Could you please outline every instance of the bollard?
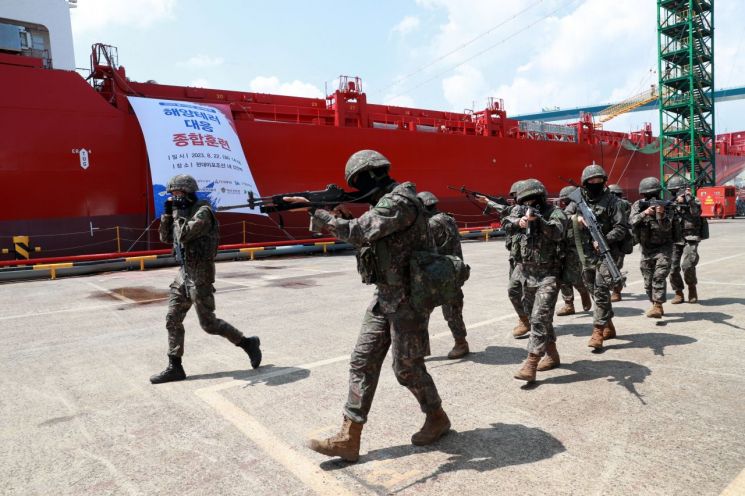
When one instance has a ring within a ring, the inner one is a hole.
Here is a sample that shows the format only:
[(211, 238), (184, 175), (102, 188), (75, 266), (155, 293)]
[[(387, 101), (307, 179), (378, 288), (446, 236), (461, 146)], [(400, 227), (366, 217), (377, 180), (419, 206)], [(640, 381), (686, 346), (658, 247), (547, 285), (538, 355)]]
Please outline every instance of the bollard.
[(73, 263), (69, 262), (70, 263), (64, 263), (42, 264), (38, 264), (33, 266), (33, 270), (50, 270), (50, 277), (52, 280), (56, 280), (56, 272), (58, 269), (69, 268), (73, 268)]
[(249, 253), (250, 255), (250, 259), (251, 261), (255, 260), (255, 252), (258, 251), (263, 251), (265, 247), (253, 247), (251, 248), (241, 248), (239, 251), (242, 253)]
[(327, 248), (329, 245), (333, 245), (336, 243), (334, 242), (317, 242), (313, 244), (316, 246), (322, 246), (323, 250), (323, 253), (326, 254), (328, 253)]
[(140, 270), (143, 271), (145, 270), (145, 261), (148, 260), (155, 260), (157, 257), (157, 255), (147, 255), (145, 256), (128, 257), (124, 259), (127, 262), (139, 262)]

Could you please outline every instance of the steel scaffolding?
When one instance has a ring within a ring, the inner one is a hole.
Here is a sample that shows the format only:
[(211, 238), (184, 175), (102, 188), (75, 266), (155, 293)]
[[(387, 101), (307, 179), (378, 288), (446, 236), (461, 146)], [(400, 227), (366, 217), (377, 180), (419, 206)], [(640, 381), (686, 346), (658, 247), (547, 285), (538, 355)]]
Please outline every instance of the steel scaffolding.
[(713, 0), (658, 0), (658, 63), (660, 106), (660, 172), (663, 185), (674, 175), (683, 176), (694, 188), (715, 184), (714, 76), (714, 23)]

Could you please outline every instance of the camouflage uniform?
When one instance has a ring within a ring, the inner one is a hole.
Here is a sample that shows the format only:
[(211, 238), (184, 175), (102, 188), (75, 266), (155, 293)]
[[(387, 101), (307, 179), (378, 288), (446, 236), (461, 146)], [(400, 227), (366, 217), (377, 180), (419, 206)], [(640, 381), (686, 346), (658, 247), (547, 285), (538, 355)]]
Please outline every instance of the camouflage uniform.
[[(564, 303), (573, 307), (574, 297), (574, 288), (581, 294), (588, 291), (582, 276), (583, 271), (581, 263), (574, 238), (574, 232), (571, 222), (568, 222), (562, 246), (563, 257), (563, 268), (560, 280), (560, 289)], [(566, 214), (566, 207), (564, 210)]]
[[(595, 304), (593, 323), (595, 327), (605, 327), (614, 315), (610, 299), (610, 291), (613, 279), (606, 264), (593, 248), (591, 237), (587, 229), (579, 229), (583, 248), (583, 254), (586, 259), (587, 266), (584, 276), (587, 287), (594, 296)], [(627, 218), (623, 209), (618, 207), (618, 198), (607, 190), (593, 200), (582, 187), (582, 196), (595, 214), (601, 230), (609, 245), (621, 243), (627, 232)], [(567, 215), (571, 216), (578, 213), (578, 206), (573, 202), (566, 209)]]
[[(460, 239), (460, 234), (455, 219), (451, 216), (443, 212), (439, 212), (429, 217), (428, 221), (430, 230), (438, 253), (444, 255), (452, 255), (463, 259), (463, 256)], [(463, 308), (463, 295), (462, 290), (459, 290), (459, 295), (456, 302), (450, 305), (443, 305), (442, 308), (443, 315), (449, 327), (454, 338), (459, 339), (464, 339), (467, 333), (462, 314)]]
[(173, 243), (177, 258), (181, 266), (175, 280), (170, 286), (168, 310), (166, 319), (169, 347), (168, 356), (181, 357), (184, 351), (184, 331), (183, 321), (189, 309), (195, 306), (200, 325), (205, 332), (225, 337), (234, 344), (238, 345), (244, 337), (242, 333), (231, 325), (215, 316), (214, 284), (215, 276), (215, 259), (219, 240), (219, 227), (218, 222), (208, 202), (202, 201), (194, 203), (187, 211), (175, 209), (172, 215), (162, 214), (159, 231), (160, 239), (163, 243)]
[(632, 205), (630, 219), (630, 223), (635, 233), (637, 233), (641, 250), (641, 258), (640, 267), (644, 280), (645, 290), (651, 302), (660, 304), (666, 302), (666, 279), (670, 271), (673, 242), (673, 219), (667, 215), (661, 218), (654, 216), (645, 215), (640, 205), (641, 199)]
[[(620, 272), (623, 266), (626, 254), (622, 250), (623, 239), (621, 242), (612, 246), (612, 255), (617, 266)], [(627, 200), (623, 198), (618, 198), (618, 207), (623, 210), (623, 214), (627, 219), (629, 218), (632, 204)], [(626, 280), (625, 276), (623, 280), (618, 286), (612, 289), (619, 297)], [(627, 231), (627, 236), (630, 236), (630, 227)]]
[[(679, 225), (683, 237), (675, 241), (672, 254), (672, 269), (670, 275), (670, 281), (672, 289), (677, 292), (682, 292), (684, 288), (684, 281), (689, 288), (697, 286), (696, 267), (699, 261), (698, 246), (701, 239), (702, 220), (701, 213), (701, 203), (697, 198), (692, 197), (683, 202), (688, 208), (675, 207), (675, 220)], [(681, 268), (683, 273), (681, 278)]]
[(558, 248), (563, 238), (566, 225), (566, 216), (562, 210), (551, 205), (544, 205), (539, 213), (540, 217), (531, 228), (537, 231), (528, 236), (525, 229), (521, 229), (518, 223), (524, 211), (521, 207), (515, 208), (503, 222), (503, 226), (508, 235), (513, 236), (513, 247), (516, 246), (516, 265), (510, 281), (519, 281), (522, 286), (522, 293), (525, 303), (524, 307), (530, 314), (530, 336), (528, 344), (528, 352), (539, 356), (543, 355), (548, 344), (556, 341), (552, 322), (554, 310), (558, 296), (558, 281), (561, 271), (561, 265)]
[[(360, 272), (370, 282), (375, 282), (377, 289), (364, 317), (357, 343), (351, 357), (348, 399), (344, 408), (345, 417), (358, 424), (366, 422), (375, 392), (382, 364), (389, 348), (392, 347), (393, 367), (398, 382), (408, 388), (417, 399), (423, 412), (430, 413), (440, 409), (441, 401), (434, 383), (425, 366), (424, 357), (430, 354), (428, 330), (428, 313), (413, 308), (409, 301), (409, 262), (413, 251), (433, 249), (428, 227), (413, 184), (407, 183), (389, 185), (386, 193), (373, 208), (358, 218), (350, 220), (336, 218), (326, 210), (318, 209), (311, 214), (311, 230), (327, 229), (336, 237), (357, 247)], [(367, 265), (371, 259), (373, 267)]]

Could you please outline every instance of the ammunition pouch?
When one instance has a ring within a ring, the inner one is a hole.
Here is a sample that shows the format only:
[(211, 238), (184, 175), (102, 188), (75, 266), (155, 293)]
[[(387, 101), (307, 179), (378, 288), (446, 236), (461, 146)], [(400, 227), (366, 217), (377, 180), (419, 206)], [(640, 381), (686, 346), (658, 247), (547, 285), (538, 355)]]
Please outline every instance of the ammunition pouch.
[(627, 255), (632, 253), (634, 244), (636, 244), (631, 230), (627, 229), (623, 240), (618, 245), (622, 253)]
[(426, 251), (416, 251), (412, 253), (409, 265), (410, 271), (410, 293), (412, 306), (419, 310), (429, 312), (437, 306), (455, 303), (461, 296), (460, 288), (470, 276), (470, 268), (461, 258), (450, 255), (441, 255)]
[(357, 269), (363, 283), (366, 284), (376, 284), (379, 280), (377, 263), (375, 253), (372, 247), (364, 246), (358, 250), (356, 254), (357, 264)]
[(699, 235), (701, 240), (709, 239), (709, 226), (708, 219), (701, 217), (700, 233)]

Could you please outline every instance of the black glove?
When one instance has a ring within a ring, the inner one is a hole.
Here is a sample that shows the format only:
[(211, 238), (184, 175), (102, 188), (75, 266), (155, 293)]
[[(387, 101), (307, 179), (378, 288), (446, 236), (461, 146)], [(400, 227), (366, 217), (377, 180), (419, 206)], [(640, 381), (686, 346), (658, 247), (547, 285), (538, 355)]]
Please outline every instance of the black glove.
[(167, 215), (171, 216), (173, 213), (173, 199), (170, 197), (165, 201), (164, 206), (164, 213)]

